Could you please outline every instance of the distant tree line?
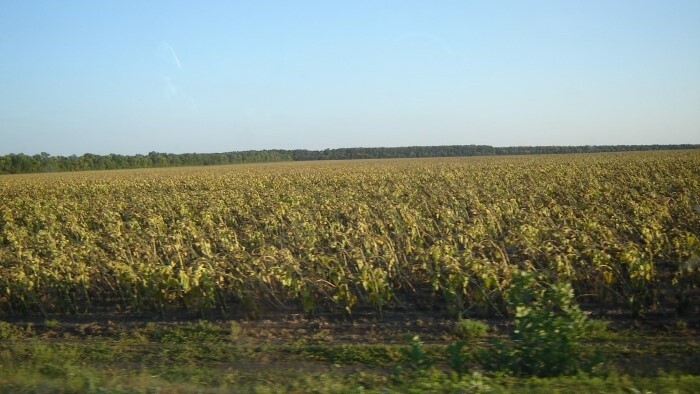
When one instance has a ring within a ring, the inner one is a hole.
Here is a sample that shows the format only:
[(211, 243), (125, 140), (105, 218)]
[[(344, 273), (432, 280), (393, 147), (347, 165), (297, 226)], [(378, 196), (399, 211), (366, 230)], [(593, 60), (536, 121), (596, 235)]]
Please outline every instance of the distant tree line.
[(293, 160), (290, 154), (283, 151), (248, 151), (246, 152), (212, 153), (190, 153), (178, 154), (151, 152), (147, 155), (138, 154), (134, 155), (120, 155), (116, 154), (98, 155), (88, 153), (81, 156), (53, 156), (45, 152), (31, 156), (24, 154), (11, 154), (0, 157), (0, 174), (34, 173), (47, 172), (125, 169), (185, 166), (199, 166), (233, 164), (269, 162), (288, 161)]
[(699, 149), (700, 145), (694, 144), (683, 144), (679, 145), (616, 145), (594, 146), (538, 146), (494, 147), (486, 145), (463, 145), (362, 148), (348, 148), (317, 150), (268, 150), (215, 153), (190, 153), (178, 154), (151, 152), (147, 155), (120, 155), (116, 154), (98, 155), (87, 153), (80, 156), (54, 156), (44, 152), (32, 156), (24, 154), (11, 154), (0, 156), (0, 174), (9, 174), (51, 172), (165, 167), (184, 166), (198, 166), (291, 161), (338, 160), (395, 158), (455, 157), (470, 156), (551, 154), (632, 151), (691, 149)]

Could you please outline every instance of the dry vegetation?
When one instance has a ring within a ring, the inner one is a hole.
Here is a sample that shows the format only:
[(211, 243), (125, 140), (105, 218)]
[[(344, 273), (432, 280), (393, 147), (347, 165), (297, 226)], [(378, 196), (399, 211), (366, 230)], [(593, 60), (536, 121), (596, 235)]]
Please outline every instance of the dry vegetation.
[(8, 315), (120, 311), (124, 313), (226, 310), (254, 317), (269, 311), (318, 313), (332, 311), (351, 314), (360, 310), (438, 310), (457, 315), (508, 315), (505, 301), (514, 271), (535, 271), (552, 281), (571, 282), (580, 303), (605, 311), (620, 310), (636, 315), (651, 312), (689, 314), (700, 302), (698, 295), (700, 242), (700, 150), (687, 151), (448, 159), (396, 160), (281, 164), (14, 176), (0, 176), (0, 313)]

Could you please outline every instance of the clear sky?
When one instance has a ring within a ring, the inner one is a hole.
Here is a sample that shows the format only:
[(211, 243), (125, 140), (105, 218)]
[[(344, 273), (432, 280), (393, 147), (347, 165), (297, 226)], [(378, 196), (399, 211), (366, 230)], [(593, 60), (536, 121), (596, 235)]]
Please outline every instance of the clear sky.
[(566, 1), (300, 1), (49, 1), (3, 0), (0, 6), (0, 154), (48, 152), (55, 155), (166, 152), (218, 152), (239, 150), (467, 144), (510, 145), (571, 145), (700, 143), (700, 0), (685, 1)]

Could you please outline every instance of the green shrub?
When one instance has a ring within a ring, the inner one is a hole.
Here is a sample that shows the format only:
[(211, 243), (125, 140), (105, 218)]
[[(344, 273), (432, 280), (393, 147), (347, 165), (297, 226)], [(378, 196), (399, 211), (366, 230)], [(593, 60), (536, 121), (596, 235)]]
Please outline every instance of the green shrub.
[(418, 336), (413, 336), (408, 347), (403, 350), (403, 354), (406, 360), (406, 366), (413, 371), (419, 371), (428, 369), (432, 364), (432, 363), (423, 347), (423, 343)]
[(427, 375), (431, 369), (433, 363), (423, 346), (423, 343), (417, 335), (412, 337), (407, 347), (401, 349), (401, 354), (403, 362), (395, 368), (392, 374), (392, 379), (396, 383), (400, 383), (409, 380), (413, 380)]
[(450, 367), (457, 374), (460, 379), (468, 372), (468, 366), (466, 365), (469, 360), (469, 358), (464, 350), (467, 341), (461, 340), (448, 345), (447, 350), (449, 357), (447, 362)]
[(538, 279), (533, 272), (518, 272), (513, 275), (513, 283), (509, 293), (508, 302), (514, 313), (514, 328), (509, 342), (495, 342), (494, 348), (488, 353), (484, 354), (485, 364), (491, 369), (508, 370), (517, 375), (528, 376), (554, 376), (575, 373), (584, 367), (579, 341), (585, 335), (587, 323), (586, 316), (574, 301), (574, 294), (571, 285), (567, 283), (550, 284)]
[(468, 319), (464, 319), (456, 322), (453, 328), (453, 333), (458, 337), (464, 339), (472, 339), (486, 336), (489, 327), (487, 324), (483, 322), (478, 320)]

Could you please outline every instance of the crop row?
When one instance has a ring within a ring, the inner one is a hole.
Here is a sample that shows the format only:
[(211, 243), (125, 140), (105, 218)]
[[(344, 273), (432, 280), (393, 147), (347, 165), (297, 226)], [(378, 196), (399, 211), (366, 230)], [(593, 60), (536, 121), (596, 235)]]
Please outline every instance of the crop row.
[(514, 271), (532, 269), (554, 280), (571, 282), (581, 302), (603, 309), (622, 308), (636, 314), (651, 310), (689, 312), (698, 304), (700, 276), (700, 150), (685, 151), (578, 155), (279, 164), (0, 177), (0, 313), (80, 313), (97, 310), (145, 311), (237, 309), (254, 316), (267, 309), (350, 312), (359, 308), (386, 309), (436, 308), (458, 314), (508, 314), (504, 303)]

